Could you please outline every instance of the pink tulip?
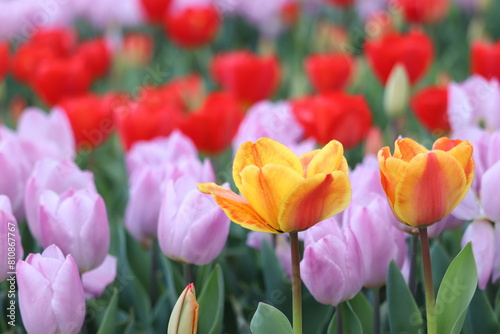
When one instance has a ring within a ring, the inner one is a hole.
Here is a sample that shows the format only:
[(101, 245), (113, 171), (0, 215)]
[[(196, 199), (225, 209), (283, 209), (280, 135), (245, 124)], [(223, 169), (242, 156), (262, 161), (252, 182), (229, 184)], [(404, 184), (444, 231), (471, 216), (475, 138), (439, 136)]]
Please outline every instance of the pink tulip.
[(69, 190), (61, 195), (51, 191), (45, 191), (42, 195), (40, 201), (40, 220), (42, 243), (44, 247), (55, 243), (64, 254), (71, 254), (78, 266), (80, 272), (86, 272), (99, 266), (104, 260), (109, 249), (110, 235), (108, 221), (105, 204), (100, 195), (87, 189)]
[(69, 334), (78, 333), (83, 324), (85, 316), (85, 297), (77, 266), (71, 255), (64, 256), (60, 249), (56, 245), (51, 245), (41, 254), (30, 254), (25, 261), (19, 261), (17, 265), (17, 277), (19, 305), (23, 323), (28, 333), (33, 334), (43, 334), (62, 333)]
[(117, 265), (117, 261), (116, 257), (108, 254), (102, 264), (96, 268), (82, 274), (82, 282), (85, 294), (86, 299), (93, 299), (98, 297), (102, 295), (104, 291), (109, 284), (113, 283), (116, 277)]
[(197, 190), (197, 182), (193, 177), (183, 176), (174, 181), (170, 180), (167, 184), (164, 198), (162, 203), (158, 227), (158, 238), (161, 249), (166, 256), (177, 261), (199, 265), (208, 264), (218, 256), (224, 247), (229, 231), (230, 222), (228, 218), (211, 197), (207, 197)]
[(15, 218), (12, 213), (10, 201), (8, 197), (4, 195), (0, 195), (0, 238), (1, 242), (0, 251), (0, 282), (12, 276), (11, 272), (15, 272), (15, 267), (18, 260), (22, 259), (24, 254), (23, 247), (21, 243), (21, 235)]
[[(361, 290), (364, 280), (364, 270), (361, 250), (357, 240), (349, 226), (345, 226), (341, 229), (338, 224), (334, 219), (328, 219), (310, 228), (305, 233), (306, 247), (304, 251), (304, 257), (300, 264), (301, 274), (304, 283), (316, 300), (321, 303), (336, 306), (341, 302), (352, 298)], [(318, 239), (319, 233), (315, 229), (322, 231), (329, 230), (332, 232)]]
[(74, 162), (68, 160), (62, 161), (57, 161), (49, 159), (43, 159), (36, 164), (26, 183), (26, 188), (24, 202), (25, 209), (29, 228), (34, 238), (41, 242), (42, 238), (41, 234), (39, 213), (40, 207), (40, 198), (44, 192), (49, 191), (61, 195), (68, 190), (88, 189), (91, 191), (96, 192), (92, 173), (87, 171), (81, 171)]

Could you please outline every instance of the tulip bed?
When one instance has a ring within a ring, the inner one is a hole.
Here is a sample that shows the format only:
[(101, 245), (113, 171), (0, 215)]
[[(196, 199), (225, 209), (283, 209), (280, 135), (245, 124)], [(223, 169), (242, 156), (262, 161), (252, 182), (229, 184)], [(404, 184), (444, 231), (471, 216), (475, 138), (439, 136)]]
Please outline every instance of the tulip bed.
[(259, 334), (390, 333), (469, 334), (500, 333), (500, 149), (500, 1), (490, 0), (203, 0), (0, 1), (0, 333), (80, 333)]

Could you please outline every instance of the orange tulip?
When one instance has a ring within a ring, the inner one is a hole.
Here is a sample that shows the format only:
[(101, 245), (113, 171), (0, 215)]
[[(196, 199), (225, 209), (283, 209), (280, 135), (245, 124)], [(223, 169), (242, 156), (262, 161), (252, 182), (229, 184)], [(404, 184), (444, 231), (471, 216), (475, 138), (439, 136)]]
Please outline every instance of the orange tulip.
[(432, 224), (446, 217), (459, 203), (464, 197), (470, 188), (474, 174), (474, 162), (472, 157), (473, 147), (468, 141), (454, 140), (444, 137), (437, 140), (430, 151), (410, 138), (398, 139), (395, 144), (394, 157), (387, 146), (378, 151), (378, 159), (380, 167), (381, 182), (395, 216), (402, 222), (408, 225), (416, 227), (424, 227)]
[(231, 220), (250, 230), (274, 233), (293, 232), (305, 230), (317, 223), (339, 213), (347, 207), (351, 199), (351, 191), (348, 176), (348, 168), (341, 144), (333, 139), (324, 148), (309, 152), (298, 157), (287, 147), (268, 138), (261, 138), (256, 143), (248, 142), (241, 145), (236, 154), (233, 165), (233, 179), (242, 196), (237, 195), (232, 191), (212, 183), (199, 184), (198, 188), (205, 193), (210, 193)]

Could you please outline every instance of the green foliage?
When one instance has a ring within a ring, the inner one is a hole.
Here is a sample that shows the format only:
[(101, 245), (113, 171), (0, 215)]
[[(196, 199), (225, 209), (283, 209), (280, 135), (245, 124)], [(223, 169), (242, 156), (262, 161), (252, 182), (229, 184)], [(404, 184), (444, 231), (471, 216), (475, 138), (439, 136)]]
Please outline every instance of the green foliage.
[(258, 307), (252, 319), (250, 326), (252, 334), (293, 334), (293, 330), (287, 317), (280, 311), (276, 308), (270, 305), (263, 303), (259, 303)]

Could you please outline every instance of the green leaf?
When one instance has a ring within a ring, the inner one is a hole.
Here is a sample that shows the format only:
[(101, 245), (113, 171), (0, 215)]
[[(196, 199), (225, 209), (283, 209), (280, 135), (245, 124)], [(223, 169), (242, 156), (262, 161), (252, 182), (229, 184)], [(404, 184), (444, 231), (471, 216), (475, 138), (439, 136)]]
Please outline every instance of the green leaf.
[(359, 292), (355, 297), (347, 302), (351, 307), (353, 311), (358, 317), (362, 327), (364, 333), (374, 333), (373, 326), (373, 309), (372, 307), (366, 298), (363, 292)]
[(448, 253), (441, 243), (436, 240), (433, 243), (430, 249), (432, 271), (433, 277), (434, 290), (435, 295), (445, 274), (446, 270), (449, 266), (452, 260)]
[(421, 314), (415, 301), (399, 269), (395, 263), (391, 261), (388, 271), (387, 282), (387, 296), (389, 315), (389, 325), (391, 333), (413, 333), (418, 334), (423, 324), (423, 320)]
[(259, 303), (257, 310), (251, 321), (250, 327), (252, 334), (293, 334), (293, 330), (291, 325), (287, 317), (280, 311), (276, 308), (270, 305), (263, 303)]
[(224, 282), (222, 270), (218, 264), (208, 278), (198, 298), (197, 298), (199, 305), (199, 315), (198, 334), (219, 334), (222, 329), (222, 323), (224, 311)]
[(469, 243), (455, 258), (450, 265), (444, 276), (438, 292), (436, 304), (437, 332), (441, 334), (459, 334), (462, 328), (469, 304), (474, 294), (478, 281), (478, 277), (471, 244)]
[(101, 324), (98, 331), (98, 334), (103, 334), (114, 333), (116, 328), (117, 318), (118, 295), (118, 291), (119, 290), (115, 289), (112, 297), (106, 310)]
[(468, 323), (470, 327), (473, 334), (494, 333), (500, 333), (500, 327), (490, 303), (484, 291), (477, 289), (471, 301), (468, 313)]
[[(360, 320), (358, 316), (354, 311), (351, 305), (347, 302), (343, 302), (337, 307), (337, 311), (340, 307), (341, 311), (342, 323), (342, 333), (349, 334), (370, 334), (363, 332), (363, 327)], [(336, 334), (337, 330), (338, 312), (336, 312), (333, 317), (328, 329), (327, 334)]]
[(154, 308), (153, 313), (153, 325), (156, 333), (166, 333), (169, 319), (168, 315), (170, 315), (172, 311), (172, 307), (170, 306), (169, 299), (169, 291), (165, 290), (157, 301)]

